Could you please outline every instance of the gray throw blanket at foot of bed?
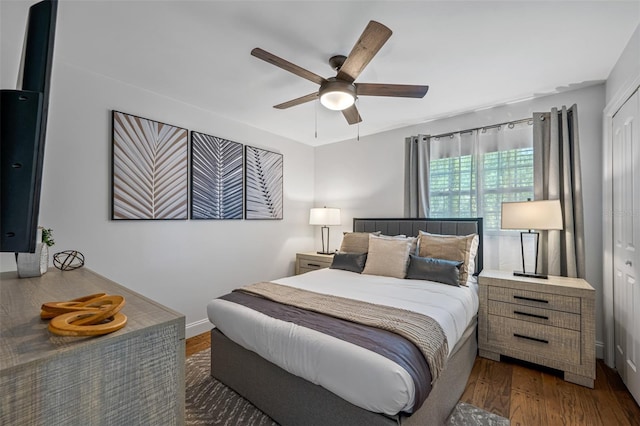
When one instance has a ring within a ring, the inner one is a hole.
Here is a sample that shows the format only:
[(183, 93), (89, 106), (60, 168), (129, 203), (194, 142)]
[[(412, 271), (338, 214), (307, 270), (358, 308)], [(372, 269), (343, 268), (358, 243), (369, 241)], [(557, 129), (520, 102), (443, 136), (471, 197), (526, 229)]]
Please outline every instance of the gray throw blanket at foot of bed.
[(297, 307), (365, 325), (374, 327), (395, 333), (407, 339), (417, 346), (428, 363), (433, 381), (436, 381), (445, 365), (448, 354), (448, 346), (446, 337), (440, 325), (432, 317), (402, 309), (318, 293), (268, 282), (261, 282), (237, 289), (243, 292), (260, 296), (273, 301)]

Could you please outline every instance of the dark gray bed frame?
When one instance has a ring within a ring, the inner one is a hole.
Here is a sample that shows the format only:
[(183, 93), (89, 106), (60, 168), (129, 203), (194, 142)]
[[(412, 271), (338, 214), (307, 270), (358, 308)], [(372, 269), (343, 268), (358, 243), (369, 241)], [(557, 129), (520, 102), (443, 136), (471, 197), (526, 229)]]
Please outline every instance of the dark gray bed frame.
[[(474, 319), (452, 351), (445, 368), (422, 407), (411, 416), (401, 414), (393, 417), (365, 410), (350, 403), (321, 387), (289, 373), (232, 341), (214, 327), (211, 333), (211, 375), (233, 389), (283, 426), (311, 426), (344, 425), (355, 426), (392, 425), (443, 425), (465, 389), (477, 353), (476, 322)], [(482, 218), (462, 219), (399, 219), (357, 219), (353, 220), (353, 231), (364, 232), (380, 231), (384, 234), (417, 236), (419, 230), (437, 234), (458, 235), (479, 234), (480, 243), (476, 260), (476, 275), (482, 270), (482, 243), (483, 227)]]

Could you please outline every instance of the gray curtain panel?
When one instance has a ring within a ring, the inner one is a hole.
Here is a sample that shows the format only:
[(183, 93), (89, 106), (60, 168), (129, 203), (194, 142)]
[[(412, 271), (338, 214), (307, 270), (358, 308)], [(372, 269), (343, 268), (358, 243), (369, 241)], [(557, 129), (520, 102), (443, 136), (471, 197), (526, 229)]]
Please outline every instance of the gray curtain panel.
[(429, 209), (429, 163), (430, 159), (429, 150), (429, 137), (425, 135), (417, 135), (405, 139), (405, 183), (404, 206), (404, 213), (405, 217), (416, 218), (424, 218), (428, 217)]
[(559, 110), (555, 108), (545, 113), (534, 113), (534, 192), (536, 200), (560, 199), (565, 229), (559, 231), (542, 231), (540, 239), (540, 250), (538, 262), (543, 272), (552, 275), (585, 278), (584, 220), (578, 129), (577, 104), (568, 108), (564, 106)]

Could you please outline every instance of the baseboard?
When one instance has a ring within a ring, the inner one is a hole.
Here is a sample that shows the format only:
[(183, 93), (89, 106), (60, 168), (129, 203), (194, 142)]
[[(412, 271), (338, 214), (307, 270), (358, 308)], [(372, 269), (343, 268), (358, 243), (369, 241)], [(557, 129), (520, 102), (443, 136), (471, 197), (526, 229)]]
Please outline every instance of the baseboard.
[(186, 325), (186, 331), (185, 329), (186, 338), (190, 338), (203, 333), (210, 331), (213, 327), (213, 326), (206, 317), (205, 319), (200, 320)]
[(604, 359), (605, 350), (605, 346), (603, 342), (599, 341), (596, 341), (596, 358), (599, 359)]

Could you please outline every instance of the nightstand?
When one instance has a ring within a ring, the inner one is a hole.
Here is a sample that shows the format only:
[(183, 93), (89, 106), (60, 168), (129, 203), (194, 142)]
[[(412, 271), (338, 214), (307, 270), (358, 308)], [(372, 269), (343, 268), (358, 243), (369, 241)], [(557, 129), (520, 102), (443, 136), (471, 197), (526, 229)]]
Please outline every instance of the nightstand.
[(479, 356), (499, 361), (503, 355), (560, 370), (564, 373), (564, 380), (588, 387), (593, 388), (595, 377), (595, 290), (583, 279), (549, 276), (547, 280), (514, 276), (511, 271), (485, 271), (479, 275)]
[(320, 269), (327, 268), (332, 264), (333, 258), (333, 254), (328, 255), (324, 254), (319, 254), (315, 252), (308, 252), (304, 253), (296, 253), (296, 261), (295, 274), (297, 275), (314, 270)]

